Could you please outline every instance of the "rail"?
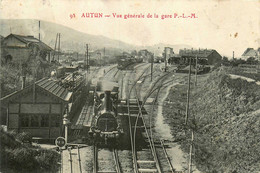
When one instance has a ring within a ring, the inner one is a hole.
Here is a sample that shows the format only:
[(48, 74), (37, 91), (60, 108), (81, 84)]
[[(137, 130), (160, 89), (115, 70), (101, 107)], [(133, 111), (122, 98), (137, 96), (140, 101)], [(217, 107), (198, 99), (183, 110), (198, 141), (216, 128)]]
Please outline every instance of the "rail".
[[(131, 119), (130, 110), (130, 103), (129, 101), (127, 102), (128, 106), (128, 114), (129, 130), (130, 140), (131, 144), (132, 154), (133, 162), (134, 172), (137, 173), (138, 173), (138, 167), (137, 163), (136, 156), (134, 148), (133, 138), (132, 129)], [(148, 66), (138, 78), (132, 86), (128, 94), (128, 96), (127, 100), (130, 100), (130, 97), (133, 89), (137, 83), (137, 81), (139, 81), (149, 68)]]
[(111, 149), (114, 150), (110, 153), (114, 155), (113, 156), (115, 164), (115, 171), (99, 171), (98, 164), (98, 146), (99, 145), (95, 144), (93, 146), (93, 173), (101, 173), (106, 172), (121, 173), (120, 162), (119, 164), (118, 150), (115, 148)]
[[(156, 151), (154, 143), (154, 141), (152, 133), (151, 120), (150, 121), (150, 136), (149, 136), (146, 124), (144, 118), (142, 114), (142, 108), (149, 97), (149, 96), (153, 94), (154, 91), (158, 90), (157, 95), (156, 93), (156, 97), (154, 100), (152, 109), (154, 109), (154, 106), (161, 88), (165, 85), (169, 83), (169, 82), (162, 83), (159, 87), (156, 87), (156, 85), (166, 77), (167, 77), (169, 73), (167, 73), (161, 77), (155, 82), (149, 91), (146, 97), (145, 97), (143, 102), (142, 105), (140, 105), (139, 98), (137, 98), (137, 101), (139, 109), (139, 113), (136, 119), (134, 131), (134, 135), (133, 140), (134, 140), (133, 145), (134, 143), (133, 149), (135, 153), (135, 144), (136, 132), (137, 124), (139, 117), (140, 116), (141, 116), (145, 129), (146, 135), (148, 139), (151, 151), (154, 158), (154, 160), (156, 164), (156, 168), (159, 173), (162, 172), (159, 161)], [(136, 97), (138, 96), (136, 88), (135, 87), (136, 93)], [(137, 159), (135, 159), (137, 166)], [(152, 116), (151, 114), (150, 117)], [(171, 80), (170, 82), (172, 82)]]

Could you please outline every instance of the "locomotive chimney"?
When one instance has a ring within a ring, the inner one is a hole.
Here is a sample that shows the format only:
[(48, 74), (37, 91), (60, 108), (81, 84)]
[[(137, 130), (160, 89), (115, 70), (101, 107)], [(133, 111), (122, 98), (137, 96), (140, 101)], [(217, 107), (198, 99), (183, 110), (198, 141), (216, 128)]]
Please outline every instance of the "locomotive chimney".
[(105, 91), (105, 107), (106, 111), (112, 111), (112, 104), (111, 95), (111, 91)]

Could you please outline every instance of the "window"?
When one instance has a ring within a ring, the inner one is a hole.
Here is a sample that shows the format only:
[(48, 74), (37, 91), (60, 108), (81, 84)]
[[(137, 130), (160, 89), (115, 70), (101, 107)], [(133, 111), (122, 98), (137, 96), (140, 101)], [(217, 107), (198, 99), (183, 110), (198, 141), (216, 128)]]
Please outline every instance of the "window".
[(20, 116), (21, 122), (21, 127), (29, 127), (30, 118), (29, 115), (22, 115)]
[(44, 115), (26, 114), (21, 114), (20, 117), (20, 121), (21, 125), (19, 126), (24, 127), (49, 127), (49, 116), (48, 114)]
[(41, 119), (40, 124), (41, 127), (49, 127), (49, 115), (41, 115)]
[(39, 127), (39, 115), (31, 115), (31, 127)]
[(61, 119), (60, 121), (60, 116), (58, 115), (51, 115), (51, 127), (60, 127)]

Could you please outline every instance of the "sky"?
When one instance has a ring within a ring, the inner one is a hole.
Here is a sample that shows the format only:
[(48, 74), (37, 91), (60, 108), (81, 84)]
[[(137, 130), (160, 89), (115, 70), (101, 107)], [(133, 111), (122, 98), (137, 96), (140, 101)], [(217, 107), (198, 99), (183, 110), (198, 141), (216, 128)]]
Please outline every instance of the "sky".
[[(192, 46), (196, 49), (201, 48), (215, 49), (223, 55), (232, 56), (232, 50), (238, 56), (242, 54), (248, 47), (256, 48), (260, 47), (260, 1), (254, 0), (197, 0), (193, 1), (187, 0), (158, 0), (154, 1), (150, 0), (137, 1), (117, 0), (28, 0), (0, 0), (0, 19), (32, 19), (43, 20), (60, 24), (67, 26), (79, 31), (95, 35), (101, 35), (128, 43), (141, 46), (148, 46), (159, 43), (174, 44), (183, 44)], [(104, 15), (100, 18), (87, 18), (81, 17), (83, 13), (100, 13)], [(144, 18), (123, 19), (125, 14), (144, 14)], [(175, 14), (189, 16), (194, 13), (198, 18), (173, 18)], [(121, 14), (123, 18), (114, 18), (112, 13)], [(172, 15), (172, 18), (161, 19), (161, 15)], [(149, 13), (153, 16), (150, 18), (146, 17)], [(158, 18), (154, 18), (154, 14), (158, 14)], [(108, 14), (111, 17), (103, 17)]]

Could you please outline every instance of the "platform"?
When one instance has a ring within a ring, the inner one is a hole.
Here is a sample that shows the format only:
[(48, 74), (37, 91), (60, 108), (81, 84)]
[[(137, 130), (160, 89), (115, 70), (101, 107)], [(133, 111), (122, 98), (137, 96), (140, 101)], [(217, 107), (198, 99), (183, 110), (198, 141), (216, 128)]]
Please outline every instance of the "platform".
[(77, 130), (83, 129), (84, 125), (86, 127), (90, 127), (93, 116), (92, 117), (93, 111), (93, 106), (89, 106), (87, 103), (82, 109), (80, 114), (75, 124), (71, 125), (71, 129), (79, 129)]

